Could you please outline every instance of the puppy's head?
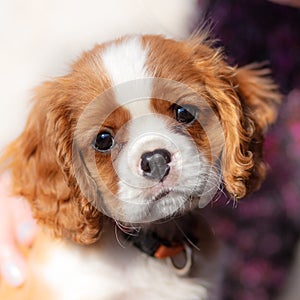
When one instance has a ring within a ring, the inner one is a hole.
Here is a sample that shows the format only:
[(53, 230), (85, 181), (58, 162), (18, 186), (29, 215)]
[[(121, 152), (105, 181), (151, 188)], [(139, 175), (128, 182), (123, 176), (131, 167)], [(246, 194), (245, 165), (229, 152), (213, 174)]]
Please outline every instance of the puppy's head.
[(206, 204), (213, 198), (222, 183), (231, 196), (237, 199), (258, 188), (265, 175), (265, 166), (262, 159), (262, 145), (264, 132), (276, 117), (276, 110), (280, 97), (273, 82), (267, 76), (267, 70), (251, 66), (243, 68), (232, 68), (225, 63), (219, 50), (213, 49), (200, 38), (192, 40), (179, 42), (156, 36), (134, 36), (101, 45), (86, 53), (74, 64), (70, 74), (46, 83), (37, 89), (36, 102), (24, 132), (10, 147), (7, 153), (12, 158), (10, 163), (16, 182), (15, 190), (31, 200), (36, 217), (56, 230), (57, 234), (67, 234), (77, 241), (88, 244), (96, 239), (101, 228), (101, 218), (103, 213), (117, 220), (127, 223), (144, 223), (171, 216)]

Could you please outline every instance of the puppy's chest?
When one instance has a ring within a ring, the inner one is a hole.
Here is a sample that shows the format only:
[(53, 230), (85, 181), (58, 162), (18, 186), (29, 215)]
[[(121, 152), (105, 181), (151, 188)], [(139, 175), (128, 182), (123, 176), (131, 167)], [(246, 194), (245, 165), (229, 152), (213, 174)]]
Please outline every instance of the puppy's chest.
[(208, 296), (207, 283), (212, 284), (216, 279), (215, 263), (208, 262), (197, 256), (193, 272), (193, 278), (178, 276), (173, 268), (167, 264), (165, 260), (159, 260), (148, 256), (131, 245), (126, 245), (125, 249), (117, 242), (115, 236), (111, 234), (102, 239), (100, 244), (91, 246), (80, 246), (67, 242), (59, 241), (51, 242), (47, 248), (45, 259), (42, 265), (34, 265), (35, 271), (39, 277), (50, 289), (53, 293), (55, 299), (71, 300), (84, 299), (89, 299), (93, 300), (100, 299), (124, 300), (128, 299), (132, 300), (139, 299), (187, 299), (191, 300), (196, 299), (215, 299)]

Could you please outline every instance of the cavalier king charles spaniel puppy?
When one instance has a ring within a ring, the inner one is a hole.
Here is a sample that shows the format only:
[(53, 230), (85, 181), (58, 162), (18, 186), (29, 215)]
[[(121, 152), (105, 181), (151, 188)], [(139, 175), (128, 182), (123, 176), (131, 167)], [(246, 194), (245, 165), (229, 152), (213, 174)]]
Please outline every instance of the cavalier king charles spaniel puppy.
[(36, 89), (32, 110), (23, 133), (9, 145), (2, 159), (2, 166), (11, 173), (14, 194), (21, 195), (29, 201), (35, 218), (42, 229), (33, 247), (25, 253), (31, 270), (27, 281), (21, 288), (13, 289), (0, 282), (0, 299), (71, 299), (176, 299), (197, 300), (220, 299), (222, 275), (222, 259), (219, 242), (198, 210), (219, 197), (223, 190), (235, 201), (258, 189), (265, 176), (266, 168), (262, 154), (263, 138), (268, 126), (275, 121), (281, 97), (267, 70), (260, 65), (255, 64), (240, 68), (228, 66), (220, 49), (214, 47), (203, 33), (188, 40), (177, 41), (159, 36), (128, 36), (96, 46), (73, 64), (68, 74), (44, 83)]

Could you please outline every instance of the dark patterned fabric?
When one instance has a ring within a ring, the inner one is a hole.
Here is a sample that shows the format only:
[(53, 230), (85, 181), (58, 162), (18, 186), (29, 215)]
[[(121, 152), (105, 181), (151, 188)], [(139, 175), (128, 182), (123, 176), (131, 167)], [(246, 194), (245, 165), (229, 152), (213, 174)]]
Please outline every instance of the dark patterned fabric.
[(251, 63), (255, 61), (269, 61), (277, 81), (285, 93), (296, 87), (300, 87), (300, 9), (275, 4), (266, 0), (211, 0), (207, 12), (207, 19), (211, 19), (214, 25), (213, 32), (214, 36), (220, 39), (220, 44), (225, 46), (225, 50), (232, 64), (244, 64)]
[(221, 199), (205, 209), (205, 213), (216, 232), (227, 244), (227, 269), (224, 280), (224, 300), (273, 300), (282, 288), (292, 262), (296, 243), (299, 236), (300, 226), (300, 9), (283, 6), (262, 0), (218, 0), (209, 2), (207, 16), (214, 23), (213, 32), (214, 36), (220, 40), (219, 44), (225, 47), (225, 51), (231, 64), (242, 65), (253, 62), (268, 61), (275, 77), (282, 91), (286, 96), (280, 111), (279, 120), (269, 133), (265, 142), (265, 157), (270, 166), (268, 177), (259, 191), (239, 202), (237, 207), (233, 209), (233, 203), (227, 199)]

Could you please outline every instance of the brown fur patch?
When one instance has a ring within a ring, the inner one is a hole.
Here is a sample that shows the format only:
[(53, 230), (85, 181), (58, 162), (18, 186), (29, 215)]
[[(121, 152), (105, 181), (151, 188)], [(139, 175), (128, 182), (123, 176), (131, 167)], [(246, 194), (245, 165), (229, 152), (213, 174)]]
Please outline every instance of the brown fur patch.
[[(151, 105), (155, 112), (166, 115), (174, 120), (174, 113), (171, 106), (175, 103), (179, 105), (193, 105), (199, 108), (198, 120), (192, 124), (188, 125), (180, 124), (176, 121), (170, 126), (174, 131), (181, 132), (187, 131), (189, 135), (197, 145), (199, 149), (209, 161), (214, 162), (218, 159), (220, 153), (220, 149), (212, 152), (212, 148), (216, 149), (220, 147), (221, 137), (213, 132), (214, 120), (211, 115), (215, 113), (218, 119), (218, 111), (214, 103), (209, 96), (205, 86), (205, 81), (194, 61), (194, 50), (187, 42), (178, 42), (150, 36), (144, 38), (144, 45), (149, 50), (148, 67), (155, 77), (165, 78), (186, 85), (187, 89), (183, 89), (180, 85), (177, 90), (173, 87), (166, 91), (166, 86), (154, 85), (155, 95), (161, 95), (161, 99), (152, 99)], [(203, 46), (203, 55), (207, 56), (207, 50)], [(164, 101), (163, 99), (173, 100), (172, 102)], [(210, 134), (212, 139), (209, 140), (207, 134)]]

